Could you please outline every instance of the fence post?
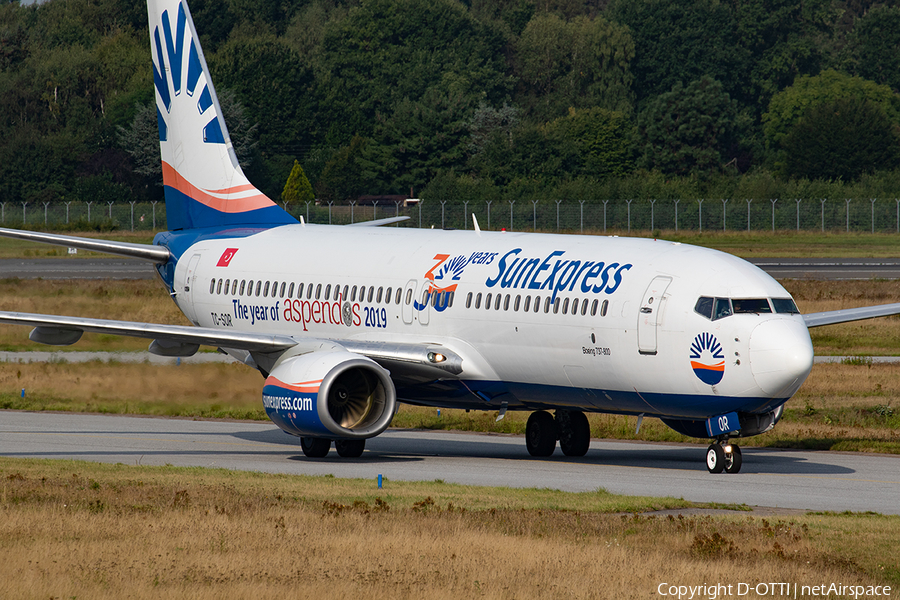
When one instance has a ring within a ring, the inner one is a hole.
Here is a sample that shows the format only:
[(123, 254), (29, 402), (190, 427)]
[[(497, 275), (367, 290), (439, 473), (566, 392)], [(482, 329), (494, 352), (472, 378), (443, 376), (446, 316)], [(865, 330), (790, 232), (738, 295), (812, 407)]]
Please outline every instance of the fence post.
[(556, 212), (557, 228), (557, 232), (561, 231), (560, 230), (560, 206), (561, 200), (556, 200), (557, 208)]
[(356, 201), (352, 201), (350, 202), (351, 210), (351, 224), (355, 223), (354, 222), (355, 216), (355, 207)]
[(114, 203), (115, 202), (107, 202), (109, 206), (109, 210), (108, 214), (109, 216), (109, 220), (112, 221), (112, 207)]
[(22, 202), (23, 208), (23, 222), (22, 220), (23, 226), (26, 224), (26, 209), (28, 202)]
[(650, 200), (651, 208), (651, 235), (655, 228), (655, 205), (656, 199), (652, 199)]
[(333, 201), (329, 201), (328, 203), (329, 221), (329, 225), (333, 224), (332, 223), (332, 209)]
[(538, 202), (537, 200), (532, 200), (533, 206), (533, 231), (537, 232), (536, 231), (536, 206)]
[(751, 212), (750, 208), (752, 201), (752, 199), (745, 199), (745, 200), (747, 204), (747, 231), (750, 232), (751, 228)]
[(584, 234), (583, 233), (583, 212), (584, 200), (579, 200), (580, 206), (580, 233)]
[(424, 202), (421, 198), (418, 203), (418, 207), (419, 227), (421, 230), (422, 226), (422, 206)]
[(88, 201), (86, 202), (87, 206), (87, 215), (88, 223), (90, 223), (91, 219), (91, 206), (93, 202), (94, 201)]
[(467, 206), (469, 202), (470, 201), (464, 201), (464, 230), (467, 230), (467, 219), (468, 215)]
[(441, 214), (442, 218), (441, 223), (441, 229), (443, 230), (445, 227), (445, 205), (447, 201), (440, 201), (441, 207)]
[(704, 200), (705, 199), (698, 199), (698, 217), (699, 233), (702, 233), (702, 204)]
[(680, 201), (680, 199), (676, 199), (674, 200), (675, 210), (675, 231), (677, 234), (678, 230), (678, 204)]
[(607, 229), (607, 205), (609, 201), (609, 199), (607, 199), (603, 201), (604, 210), (603, 211), (603, 224), (604, 222), (603, 229), (604, 233), (606, 233)]
[[(4, 222), (5, 224), (5, 206), (6, 202), (0, 202), (0, 222)], [(900, 207), (900, 204), (898, 204), (898, 207)]]
[[(378, 219), (377, 218), (377, 207), (378, 201), (374, 201), (373, 204), (373, 221)], [(329, 225), (331, 223), (330, 219), (329, 221)]]
[(512, 200), (510, 202), (509, 200), (510, 206), (510, 227), (509, 231), (513, 231), (513, 206), (515, 202), (516, 201)]
[(825, 229), (824, 226), (824, 207), (827, 200), (828, 199), (822, 199), (820, 200), (821, 208), (821, 230), (824, 234)]
[(847, 198), (846, 200), (845, 198), (846, 208), (846, 232), (849, 233), (849, 208), (851, 200), (851, 199)]
[(778, 200), (777, 198), (775, 199), (770, 199), (770, 200), (772, 207), (772, 220), (771, 218), (772, 232), (776, 231), (775, 230), (775, 206)]
[(151, 202), (152, 208), (152, 222), (153, 230), (155, 231), (157, 227), (156, 224), (156, 206), (158, 202), (159, 201), (153, 201)]
[(490, 227), (490, 205), (491, 205), (493, 201), (486, 201), (487, 207), (487, 228), (489, 231)]
[(875, 203), (877, 200), (877, 198), (872, 198), (871, 200), (870, 198), (871, 206), (871, 231), (874, 235), (875, 230), (875, 226), (874, 207)]
[(800, 230), (800, 204), (802, 201), (802, 199), (795, 199), (796, 205), (796, 229), (798, 233)]
[(308, 201), (304, 204), (306, 204), (306, 221), (308, 224), (309, 220), (309, 208), (310, 202)]
[(895, 200), (897, 207), (897, 233), (900, 233), (900, 198), (895, 198)]
[(45, 214), (45, 218), (44, 223), (46, 227), (48, 223), (48, 208), (49, 202), (44, 202)]
[(631, 204), (633, 201), (633, 199), (628, 199), (626, 200), (627, 206), (627, 230), (630, 235), (631, 229), (630, 208)]
[(722, 199), (723, 207), (723, 233), (727, 231), (726, 224), (726, 217), (727, 215), (726, 206), (729, 199)]
[[(399, 217), (399, 207), (401, 203), (401, 201), (395, 201), (395, 217)], [(395, 227), (399, 227), (399, 220), (396, 224), (395, 222)]]
[(130, 201), (131, 209), (131, 230), (133, 233), (134, 229), (134, 211), (135, 201)]

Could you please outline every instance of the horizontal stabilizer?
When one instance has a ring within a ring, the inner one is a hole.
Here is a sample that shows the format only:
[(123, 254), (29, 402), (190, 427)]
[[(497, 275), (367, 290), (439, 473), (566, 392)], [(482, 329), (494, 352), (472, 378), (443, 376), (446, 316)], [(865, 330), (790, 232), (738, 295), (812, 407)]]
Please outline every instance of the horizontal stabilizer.
[(69, 247), (135, 258), (161, 264), (166, 263), (170, 257), (169, 250), (163, 247), (154, 245), (112, 241), (30, 231), (0, 228), (0, 236), (35, 242)]
[(405, 216), (399, 216), (395, 217), (386, 218), (370, 221), (357, 222), (346, 226), (363, 227), (375, 227), (388, 225), (408, 220), (411, 217)]

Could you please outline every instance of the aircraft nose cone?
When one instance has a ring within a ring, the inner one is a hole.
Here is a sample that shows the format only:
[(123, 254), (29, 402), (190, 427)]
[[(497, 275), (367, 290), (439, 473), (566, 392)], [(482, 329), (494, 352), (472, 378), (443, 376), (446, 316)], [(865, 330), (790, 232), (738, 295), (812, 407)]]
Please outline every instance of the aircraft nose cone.
[(800, 320), (772, 319), (759, 324), (751, 333), (749, 341), (749, 356), (751, 371), (758, 386), (766, 394), (774, 398), (788, 398), (796, 392), (809, 374), (812, 367), (814, 353), (808, 330)]

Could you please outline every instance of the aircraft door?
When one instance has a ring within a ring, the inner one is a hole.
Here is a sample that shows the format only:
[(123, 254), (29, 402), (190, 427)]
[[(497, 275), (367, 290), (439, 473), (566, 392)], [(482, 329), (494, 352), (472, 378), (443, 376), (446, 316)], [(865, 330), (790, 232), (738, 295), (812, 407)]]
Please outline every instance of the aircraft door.
[(175, 297), (179, 299), (178, 305), (181, 309), (194, 325), (198, 325), (193, 304), (193, 299), (195, 294), (197, 266), (202, 255), (198, 254), (194, 254), (190, 259), (185, 275), (183, 287), (180, 293)]
[(420, 301), (416, 306), (419, 324), (424, 326), (429, 324), (430, 318), (430, 309), (434, 298), (434, 294), (428, 292), (428, 287), (427, 283), (423, 283), (420, 295), (421, 296)]
[(413, 320), (414, 303), (416, 302), (416, 289), (418, 281), (414, 279), (409, 280), (404, 289), (401, 301), (401, 313), (402, 319), (405, 324), (412, 324)]
[(657, 354), (657, 329), (661, 320), (664, 303), (664, 294), (673, 278), (665, 276), (657, 276), (651, 282), (644, 294), (641, 302), (641, 306), (638, 316), (638, 349), (640, 354), (653, 355)]

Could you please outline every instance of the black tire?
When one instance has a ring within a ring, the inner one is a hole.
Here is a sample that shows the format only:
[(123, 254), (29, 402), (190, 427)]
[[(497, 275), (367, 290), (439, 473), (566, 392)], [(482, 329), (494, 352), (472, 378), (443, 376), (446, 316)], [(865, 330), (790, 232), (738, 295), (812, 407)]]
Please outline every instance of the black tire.
[(562, 451), (566, 456), (575, 457), (583, 457), (587, 452), (590, 445), (590, 426), (587, 418), (583, 412), (578, 411), (558, 410), (556, 414), (556, 420), (559, 436), (559, 444)]
[(716, 443), (712, 443), (708, 448), (706, 461), (708, 469), (710, 473), (722, 473), (725, 467), (725, 454), (720, 444)]
[(725, 473), (737, 473), (740, 471), (742, 464), (742, 454), (740, 448), (736, 445), (732, 445), (731, 457), (726, 456), (725, 465)]
[(338, 455), (345, 458), (357, 458), (361, 456), (365, 448), (365, 438), (360, 440), (336, 440), (334, 444)]
[(322, 458), (328, 455), (331, 445), (331, 441), (327, 439), (307, 437), (301, 437), (301, 447), (305, 456), (311, 458)]
[(536, 457), (547, 457), (553, 454), (556, 446), (557, 434), (556, 422), (551, 414), (545, 411), (538, 411), (531, 414), (528, 419), (526, 427), (526, 446), (530, 455)]

